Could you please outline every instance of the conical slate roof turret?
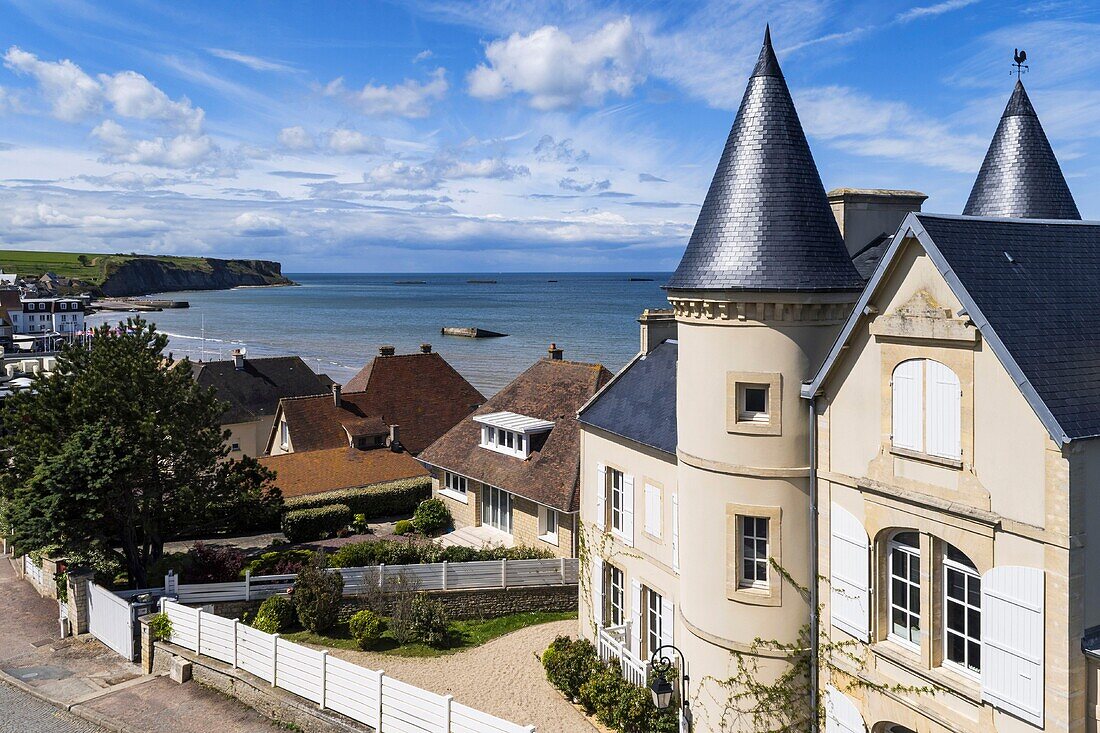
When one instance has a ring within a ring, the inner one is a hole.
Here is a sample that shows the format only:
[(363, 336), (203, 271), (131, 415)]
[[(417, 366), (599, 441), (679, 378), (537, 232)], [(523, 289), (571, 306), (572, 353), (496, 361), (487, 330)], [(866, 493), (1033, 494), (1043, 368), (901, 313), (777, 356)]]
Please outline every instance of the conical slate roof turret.
[(1049, 142), (1022, 83), (1018, 80), (988, 150), (964, 210), (964, 215), (1012, 218), (1069, 219), (1079, 220), (1081, 217)]
[(755, 69), (751, 76), (720, 161), (685, 252), (666, 289), (727, 289), (768, 291), (836, 291), (859, 290), (863, 284), (846, 251), (772, 45), (768, 29)]

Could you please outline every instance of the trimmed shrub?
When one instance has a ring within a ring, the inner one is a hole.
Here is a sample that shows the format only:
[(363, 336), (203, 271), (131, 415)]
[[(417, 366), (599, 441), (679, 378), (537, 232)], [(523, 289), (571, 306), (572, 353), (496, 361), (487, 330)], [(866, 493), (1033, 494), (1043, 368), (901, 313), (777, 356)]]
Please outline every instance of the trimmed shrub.
[(245, 567), (253, 576), (265, 575), (295, 574), (311, 562), (314, 552), (306, 549), (291, 549), (264, 553), (250, 561)]
[(412, 525), (421, 533), (429, 536), (450, 527), (452, 523), (452, 517), (450, 511), (441, 499), (426, 499), (417, 506), (412, 519)]
[(414, 636), (427, 645), (438, 648), (445, 646), (448, 634), (449, 618), (441, 601), (424, 594), (418, 594), (413, 598), (412, 607), (412, 629)]
[(397, 535), (402, 536), (408, 534), (413, 531), (412, 521), (403, 519), (396, 522), (394, 532)]
[(303, 627), (312, 632), (320, 632), (328, 630), (336, 623), (343, 593), (343, 577), (337, 572), (327, 570), (324, 554), (319, 552), (314, 555), (313, 561), (299, 572), (293, 590), (293, 597), (299, 620)]
[(572, 702), (578, 702), (581, 687), (595, 672), (600, 665), (595, 647), (585, 639), (575, 640), (565, 636), (558, 636), (543, 654), (542, 661), (548, 680)]
[(239, 549), (234, 547), (208, 545), (197, 541), (188, 552), (188, 562), (183, 580), (188, 583), (209, 583), (230, 582), (236, 580), (245, 564), (245, 553)]
[(553, 557), (552, 553), (541, 549), (524, 547), (507, 548), (495, 547), (480, 549), (454, 546), (444, 548), (436, 543), (414, 543), (410, 541), (384, 540), (367, 540), (342, 546), (330, 556), (330, 567), (363, 567), (383, 563), (387, 565), (402, 565), (426, 563), (483, 561), (506, 559), (510, 560), (541, 559)]
[(431, 495), (431, 477), (420, 477), (383, 483), (357, 488), (289, 498), (284, 501), (285, 506), (288, 511), (317, 508), (337, 503), (348, 505), (354, 514), (363, 514), (366, 520), (379, 517), (411, 514), (420, 502)]
[(165, 641), (171, 638), (172, 634), (172, 624), (170, 619), (166, 613), (161, 612), (156, 614), (151, 617), (148, 623), (151, 636), (154, 641)]
[(381, 637), (384, 629), (383, 617), (369, 610), (361, 610), (352, 615), (349, 621), (349, 631), (352, 637), (357, 643), (360, 649), (365, 650), (372, 649)]
[(326, 506), (307, 509), (299, 509), (287, 512), (284, 516), (282, 522), (282, 531), (292, 543), (308, 542), (330, 536), (341, 528), (346, 527), (351, 520), (352, 516), (350, 508), (344, 504), (333, 504)]
[(264, 600), (251, 624), (252, 627), (267, 633), (283, 633), (292, 627), (296, 620), (295, 603), (288, 595), (281, 594), (272, 596)]

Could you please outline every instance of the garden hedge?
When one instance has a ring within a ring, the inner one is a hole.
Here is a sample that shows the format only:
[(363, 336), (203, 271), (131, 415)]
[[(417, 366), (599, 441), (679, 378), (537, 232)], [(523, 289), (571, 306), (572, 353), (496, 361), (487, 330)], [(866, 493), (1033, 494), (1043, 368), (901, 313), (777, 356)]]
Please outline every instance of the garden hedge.
[(309, 542), (330, 536), (340, 529), (346, 527), (352, 520), (352, 510), (345, 504), (332, 504), (327, 506), (289, 511), (284, 515), (282, 522), (282, 531), (291, 543)]
[(376, 484), (362, 487), (289, 498), (284, 501), (285, 507), (289, 511), (318, 508), (334, 504), (343, 504), (348, 506), (353, 514), (364, 514), (366, 519), (397, 515), (407, 515), (412, 513), (420, 502), (431, 495), (431, 477), (421, 477)]

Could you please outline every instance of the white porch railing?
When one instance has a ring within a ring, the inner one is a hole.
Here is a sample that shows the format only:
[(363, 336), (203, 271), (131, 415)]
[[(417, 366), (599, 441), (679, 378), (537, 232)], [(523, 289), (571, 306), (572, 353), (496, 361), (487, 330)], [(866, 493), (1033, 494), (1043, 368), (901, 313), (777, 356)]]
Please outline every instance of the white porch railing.
[(600, 659), (605, 662), (617, 661), (624, 679), (635, 685), (644, 687), (648, 685), (648, 677), (651, 666), (649, 660), (641, 659), (629, 648), (630, 634), (630, 621), (620, 625), (599, 628), (597, 634), (597, 646)]

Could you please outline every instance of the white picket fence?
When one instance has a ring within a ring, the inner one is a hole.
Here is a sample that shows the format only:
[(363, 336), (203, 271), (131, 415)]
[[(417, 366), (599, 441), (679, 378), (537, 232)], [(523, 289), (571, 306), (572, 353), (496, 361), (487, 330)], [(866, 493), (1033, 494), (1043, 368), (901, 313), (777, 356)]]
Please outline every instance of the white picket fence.
[(242, 669), (271, 684), (318, 704), (321, 709), (329, 709), (388, 733), (535, 733), (535, 727), (518, 725), (455, 702), (449, 695), (439, 695), (386, 676), (384, 672), (368, 669), (283, 639), (277, 634), (267, 634), (243, 624), (164, 599), (162, 608), (172, 622), (171, 643)]
[[(511, 560), (401, 565), (333, 569), (344, 578), (344, 596), (361, 595), (370, 587), (383, 586), (387, 580), (401, 575), (419, 582), (419, 590), (427, 591), (570, 585), (578, 583), (579, 561), (575, 558)], [(174, 596), (182, 603), (194, 604), (246, 600), (260, 600), (285, 591), (294, 584), (294, 574), (257, 576), (246, 573), (244, 580), (224, 583), (178, 584), (178, 576), (166, 576), (164, 588), (119, 592), (120, 596), (128, 599), (139, 594), (149, 592)]]

